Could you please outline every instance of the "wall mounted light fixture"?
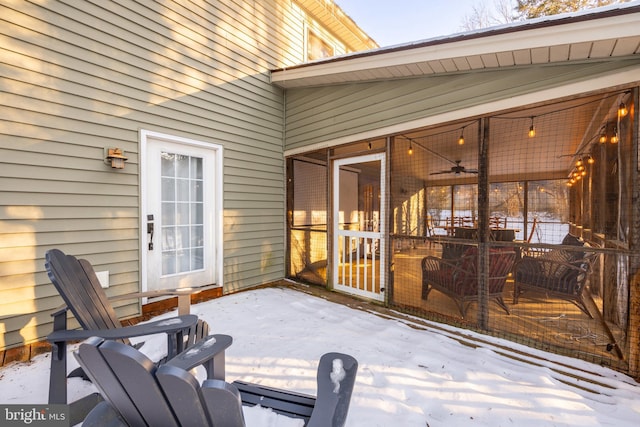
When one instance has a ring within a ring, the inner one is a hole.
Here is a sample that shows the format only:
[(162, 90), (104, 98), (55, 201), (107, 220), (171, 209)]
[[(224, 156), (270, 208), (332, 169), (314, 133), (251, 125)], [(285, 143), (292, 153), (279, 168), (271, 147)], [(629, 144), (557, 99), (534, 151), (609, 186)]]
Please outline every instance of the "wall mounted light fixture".
[(125, 163), (128, 159), (125, 155), (124, 151), (119, 148), (105, 148), (104, 151), (105, 152), (104, 159), (105, 163), (115, 169), (124, 169)]

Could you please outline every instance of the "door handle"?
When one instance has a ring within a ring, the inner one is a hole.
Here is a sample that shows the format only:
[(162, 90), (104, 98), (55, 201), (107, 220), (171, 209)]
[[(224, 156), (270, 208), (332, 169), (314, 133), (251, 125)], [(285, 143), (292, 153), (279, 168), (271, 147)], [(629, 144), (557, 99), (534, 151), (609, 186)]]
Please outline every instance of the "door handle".
[(152, 215), (147, 215), (147, 223), (148, 245), (148, 250), (153, 250), (154, 225), (154, 216)]

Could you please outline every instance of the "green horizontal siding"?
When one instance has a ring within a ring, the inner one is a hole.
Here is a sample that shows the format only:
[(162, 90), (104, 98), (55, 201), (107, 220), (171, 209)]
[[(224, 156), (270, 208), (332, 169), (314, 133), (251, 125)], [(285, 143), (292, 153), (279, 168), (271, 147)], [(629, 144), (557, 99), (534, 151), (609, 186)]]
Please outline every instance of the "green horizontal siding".
[[(44, 253), (54, 247), (90, 260), (97, 271), (110, 271), (109, 294), (116, 295), (139, 290), (139, 243), (139, 131), (143, 129), (222, 145), (224, 149), (224, 290), (233, 291), (284, 277), (284, 229), (283, 92), (270, 84), (269, 70), (302, 62), (306, 13), (290, 0), (254, 2), (235, 0), (203, 1), (63, 0), (54, 2), (13, 2), (0, 4), (0, 117), (0, 295), (1, 349), (38, 340), (51, 331), (50, 312), (62, 303), (44, 271)], [(114, 171), (102, 161), (104, 147), (121, 147), (129, 159), (124, 170)], [(139, 304), (121, 302), (117, 307), (120, 316), (136, 315)]]
[(409, 122), (415, 120), (533, 93), (602, 76), (612, 72), (639, 68), (640, 62), (637, 58), (582, 64), (515, 68), (507, 70), (432, 76), (418, 78), (288, 90), (286, 98), (286, 150), (299, 150), (317, 143), (326, 143), (335, 139)]

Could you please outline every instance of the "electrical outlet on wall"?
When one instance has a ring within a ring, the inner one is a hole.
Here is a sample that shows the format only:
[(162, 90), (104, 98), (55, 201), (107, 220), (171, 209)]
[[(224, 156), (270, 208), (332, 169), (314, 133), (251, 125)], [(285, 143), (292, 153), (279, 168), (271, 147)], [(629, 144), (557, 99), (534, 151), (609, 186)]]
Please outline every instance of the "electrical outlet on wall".
[(95, 273), (99, 281), (102, 288), (108, 288), (109, 286), (109, 271), (100, 271)]

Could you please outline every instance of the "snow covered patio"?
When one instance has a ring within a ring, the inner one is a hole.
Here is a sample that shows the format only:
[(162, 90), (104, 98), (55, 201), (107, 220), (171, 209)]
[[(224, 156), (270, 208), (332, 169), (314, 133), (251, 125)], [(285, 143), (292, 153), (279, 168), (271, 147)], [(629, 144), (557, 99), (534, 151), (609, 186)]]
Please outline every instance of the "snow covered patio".
[[(315, 394), (315, 373), (317, 362), (324, 352), (338, 351), (353, 355), (359, 361), (359, 370), (347, 422), (347, 426), (430, 426), (533, 426), (635, 426), (640, 415), (640, 387), (633, 379), (615, 371), (582, 361), (542, 352), (510, 342), (406, 316), (314, 287), (294, 284), (242, 292), (193, 306), (191, 311), (210, 323), (213, 332), (232, 335), (234, 342), (227, 352), (227, 381), (239, 379)], [(50, 354), (37, 356), (32, 362), (9, 365), (0, 370), (0, 404), (28, 403), (37, 404), (46, 403)], [(290, 426), (298, 423), (260, 410), (250, 410), (245, 412), (247, 426)], [(92, 391), (92, 385), (72, 378), (69, 388), (72, 400)], [(149, 355), (162, 351), (164, 338), (148, 339), (143, 349)]]

